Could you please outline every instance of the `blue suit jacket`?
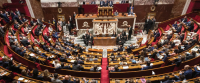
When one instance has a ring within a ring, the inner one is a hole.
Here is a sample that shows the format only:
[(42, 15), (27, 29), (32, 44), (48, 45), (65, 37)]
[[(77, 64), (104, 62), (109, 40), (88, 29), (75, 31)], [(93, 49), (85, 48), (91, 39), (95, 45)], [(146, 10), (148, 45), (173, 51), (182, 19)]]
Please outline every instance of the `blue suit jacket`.
[(184, 73), (186, 79), (191, 79), (192, 77), (192, 69), (188, 69), (190, 70), (186, 70)]
[(147, 67), (143, 67), (141, 70), (151, 69), (153, 67), (151, 66), (145, 66)]

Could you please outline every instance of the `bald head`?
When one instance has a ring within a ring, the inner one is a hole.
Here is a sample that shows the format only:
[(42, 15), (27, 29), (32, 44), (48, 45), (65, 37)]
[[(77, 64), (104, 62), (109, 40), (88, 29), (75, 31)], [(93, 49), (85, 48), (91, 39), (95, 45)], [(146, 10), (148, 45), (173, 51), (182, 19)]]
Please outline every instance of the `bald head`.
[(65, 77), (65, 80), (69, 80), (69, 76), (67, 74)]

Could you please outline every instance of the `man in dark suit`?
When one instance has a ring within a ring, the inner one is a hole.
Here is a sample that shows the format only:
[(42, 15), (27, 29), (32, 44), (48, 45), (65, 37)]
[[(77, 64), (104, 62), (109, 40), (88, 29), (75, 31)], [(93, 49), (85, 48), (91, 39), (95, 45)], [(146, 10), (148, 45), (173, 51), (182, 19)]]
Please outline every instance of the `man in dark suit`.
[(129, 41), (131, 39), (132, 31), (132, 27), (129, 25), (128, 29), (129, 33), (128, 37)]
[(185, 71), (180, 73), (184, 74), (186, 79), (191, 79), (192, 78), (192, 74), (193, 72), (189, 65), (185, 65), (184, 68)]
[(91, 46), (92, 48), (93, 38), (92, 34), (91, 33), (88, 39), (88, 43), (92, 45)]
[(100, 3), (100, 7), (103, 7), (105, 3), (103, 0), (101, 0)]
[(6, 13), (3, 13), (3, 11), (0, 11), (0, 17), (2, 17), (6, 23), (9, 23), (10, 19), (9, 21), (9, 18), (8, 18)]
[(123, 47), (121, 46), (119, 46), (118, 49), (118, 51), (123, 51)]
[(156, 40), (160, 35), (159, 30), (156, 30), (154, 33), (154, 41), (156, 41)]
[(121, 2), (121, 4), (125, 4), (126, 2), (127, 1), (123, 0)]
[(182, 22), (187, 24), (187, 16), (185, 16), (185, 17), (181, 19), (181, 23)]
[(35, 52), (31, 45), (28, 45), (28, 50), (34, 52)]
[(194, 22), (192, 20), (190, 24), (187, 25), (189, 26), (187, 26), (189, 31), (191, 32), (194, 28)]
[(33, 18), (31, 18), (30, 25), (33, 26), (35, 25), (35, 21), (34, 23)]
[(113, 5), (113, 1), (111, 0), (109, 0), (108, 3), (108, 4), (111, 8)]
[(73, 28), (73, 20), (70, 14), (69, 19), (69, 20), (71, 27), (72, 30)]
[(14, 28), (18, 29), (19, 27), (19, 25), (17, 21), (15, 21)]
[(83, 69), (80, 65), (79, 66), (77, 61), (74, 61), (74, 64), (72, 66), (72, 70), (75, 70), (79, 71)]
[(27, 38), (25, 37), (24, 36), (21, 40), (21, 42), (25, 47), (29, 45), (30, 45), (30, 44)]
[(22, 21), (23, 22), (29, 21), (24, 17), (26, 16), (23, 16)]
[(108, 1), (106, 0), (104, 2), (104, 6), (108, 6)]
[(45, 34), (44, 32), (44, 36), (43, 36), (45, 40), (47, 40), (48, 42), (49, 39), (46, 32)]
[(90, 3), (92, 4), (96, 4), (96, 2), (94, 0)]
[(169, 76), (165, 76), (165, 80), (167, 80), (162, 82), (163, 83), (173, 83), (175, 81), (171, 80), (170, 80)]
[(176, 33), (177, 33), (181, 32), (182, 26), (182, 24), (179, 24), (177, 29), (176, 27)]
[(153, 24), (151, 19), (150, 18), (149, 16), (145, 21), (144, 30), (142, 31), (146, 30), (147, 32), (148, 35), (149, 30), (152, 26), (152, 24)]
[(71, 36), (71, 25), (70, 21), (68, 21), (67, 25), (68, 27), (69, 33)]
[(118, 45), (122, 45), (123, 43), (122, 44), (122, 40), (119, 33), (116, 40), (117, 44)]

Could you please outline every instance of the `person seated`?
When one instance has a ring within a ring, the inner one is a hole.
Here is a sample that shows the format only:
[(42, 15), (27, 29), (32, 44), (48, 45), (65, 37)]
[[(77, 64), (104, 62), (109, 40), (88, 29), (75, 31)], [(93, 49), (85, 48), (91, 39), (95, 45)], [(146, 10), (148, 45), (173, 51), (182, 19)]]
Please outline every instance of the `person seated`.
[(126, 60), (126, 56), (125, 55), (121, 55), (123, 56), (120, 58), (120, 61), (125, 61)]
[(79, 71), (83, 69), (83, 67), (79, 65), (77, 61), (74, 61), (74, 64), (72, 66), (72, 70), (76, 70)]
[(164, 83), (173, 83), (174, 81), (170, 79), (170, 77), (169, 76), (165, 76), (165, 81), (161, 82)]
[(172, 26), (175, 28), (179, 27), (178, 26), (177, 22), (176, 20)]
[(90, 71), (95, 72), (99, 72), (98, 67), (97, 69), (97, 65), (94, 65), (94, 67), (90, 69)]
[(24, 22), (23, 23), (22, 19), (20, 15), (18, 20), (17, 20), (21, 26)]
[(9, 24), (10, 20), (6, 14), (7, 13), (3, 13), (3, 11), (0, 11), (0, 17), (2, 17), (7, 24), (8, 22)]
[(119, 46), (118, 49), (118, 51), (123, 51), (123, 47), (121, 46)]
[(116, 37), (117, 35), (115, 31), (112, 35), (112, 37)]
[(14, 28), (17, 29), (20, 27), (19, 23), (15, 20)]
[(33, 26), (37, 24), (33, 21), (33, 18), (31, 18), (30, 25)]
[(96, 4), (95, 0), (94, 0), (90, 3), (92, 4)]
[(117, 10), (114, 12), (114, 16), (118, 16), (119, 14)]
[(159, 30), (156, 30), (154, 33), (154, 43), (159, 36), (160, 38), (160, 34)]
[(187, 16), (185, 16), (185, 17), (181, 19), (181, 23), (182, 22), (186, 24), (187, 24)]
[(111, 56), (111, 61), (117, 61), (114, 56)]
[(70, 66), (71, 65), (68, 65), (64, 66), (66, 65), (62, 62), (61, 61), (61, 66), (60, 66), (56, 68), (55, 69), (55, 70), (62, 69), (71, 69)]
[(29, 69), (27, 72), (24, 68), (21, 72), (21, 75), (28, 77), (30, 77), (28, 74)]
[(59, 61), (60, 60), (55, 59), (57, 60), (54, 60), (52, 64), (53, 64), (55, 68), (59, 68), (61, 65)]
[(196, 68), (200, 66), (194, 65), (195, 74), (194, 77), (198, 77), (200, 75), (200, 71)]
[(19, 39), (21, 40), (20, 41), (22, 45), (26, 47), (26, 46), (30, 45), (30, 41), (29, 43), (30, 39), (29, 41), (28, 38), (24, 37)]
[(54, 34), (52, 36), (57, 39), (59, 38), (58, 34), (60, 34), (58, 32), (54, 32)]
[(48, 57), (44, 54), (46, 53), (43, 53), (40, 51), (38, 52), (40, 56), (45, 58)]
[(118, 65), (115, 65), (114, 69), (110, 71), (113, 72), (120, 72), (122, 70), (118, 68)]
[(185, 71), (183, 72), (182, 70), (180, 73), (186, 76), (184, 77), (187, 79), (191, 79), (192, 77), (192, 72), (193, 74), (192, 70), (189, 65), (185, 65), (184, 68)]
[(134, 15), (133, 10), (132, 8), (128, 14), (129, 15)]
[(153, 67), (149, 64), (152, 64), (148, 61), (147, 60), (146, 66), (142, 66), (142, 69), (141, 70), (151, 69)]
[(32, 78), (40, 80), (43, 80), (43, 77), (39, 75), (38, 76), (39, 72), (37, 68), (36, 67), (33, 71), (33, 73)]
[(116, 58), (122, 57), (123, 56), (119, 53), (121, 52), (118, 52)]
[(54, 73), (54, 77), (52, 79), (51, 77), (51, 82), (54, 83), (63, 83), (59, 78), (58, 73)]
[(187, 26), (188, 30), (191, 32), (194, 28), (194, 22), (192, 20)]
[(24, 17), (26, 16), (23, 16), (22, 21), (23, 22), (27, 22), (28, 20)]
[(120, 35), (119, 33), (116, 40), (117, 44), (118, 45), (122, 45), (123, 44), (121, 40), (122, 40)]
[(75, 81), (71, 81), (71, 75), (67, 75), (64, 77), (63, 78), (62, 82), (65, 83), (77, 83), (78, 82), (79, 83), (78, 80), (76, 80), (73, 76), (73, 80)]

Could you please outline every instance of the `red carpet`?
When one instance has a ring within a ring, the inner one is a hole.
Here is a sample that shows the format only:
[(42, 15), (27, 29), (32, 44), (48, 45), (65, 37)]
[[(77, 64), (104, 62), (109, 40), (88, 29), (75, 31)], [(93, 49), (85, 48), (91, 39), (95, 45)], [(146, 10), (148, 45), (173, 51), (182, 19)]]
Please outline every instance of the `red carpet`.
[(102, 66), (101, 75), (101, 83), (109, 83), (109, 72), (110, 71), (106, 70), (108, 64), (107, 59), (108, 58), (102, 58), (102, 64), (101, 68)]

